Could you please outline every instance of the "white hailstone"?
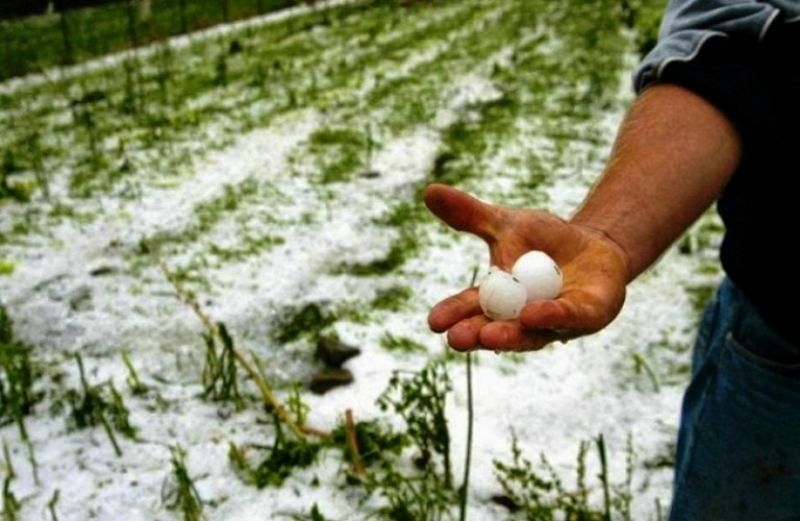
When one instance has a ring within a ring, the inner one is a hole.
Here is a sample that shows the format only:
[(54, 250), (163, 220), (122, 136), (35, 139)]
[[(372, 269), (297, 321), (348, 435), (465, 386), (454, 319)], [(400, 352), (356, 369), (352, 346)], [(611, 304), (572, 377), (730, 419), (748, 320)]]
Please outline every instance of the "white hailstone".
[(494, 320), (508, 320), (517, 318), (526, 302), (526, 290), (512, 275), (497, 268), (493, 267), (489, 274), (484, 278), (479, 287), (479, 303), (485, 315)]
[(538, 300), (554, 299), (560, 294), (563, 281), (562, 274), (558, 266), (550, 256), (541, 251), (529, 251), (518, 258), (512, 269), (512, 275), (525, 287), (527, 294), (527, 302)]

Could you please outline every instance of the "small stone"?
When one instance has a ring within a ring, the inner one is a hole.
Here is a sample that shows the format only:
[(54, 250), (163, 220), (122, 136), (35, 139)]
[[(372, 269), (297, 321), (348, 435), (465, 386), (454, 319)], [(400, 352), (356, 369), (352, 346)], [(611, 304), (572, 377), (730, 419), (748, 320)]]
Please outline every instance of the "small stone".
[(102, 265), (97, 267), (90, 270), (90, 276), (97, 277), (109, 275), (115, 273), (119, 271), (117, 267), (106, 265)]
[(328, 369), (315, 373), (312, 377), (309, 387), (311, 391), (317, 394), (323, 394), (336, 387), (349, 384), (354, 381), (353, 375), (349, 370), (340, 368)]
[(519, 511), (520, 507), (513, 498), (507, 495), (503, 494), (497, 494), (490, 497), (490, 501), (494, 503), (507, 509), (509, 512), (514, 513)]
[(331, 368), (339, 368), (348, 360), (360, 354), (360, 349), (343, 343), (336, 338), (326, 337), (322, 337), (317, 341), (316, 353), (316, 357), (322, 361), (327, 366)]

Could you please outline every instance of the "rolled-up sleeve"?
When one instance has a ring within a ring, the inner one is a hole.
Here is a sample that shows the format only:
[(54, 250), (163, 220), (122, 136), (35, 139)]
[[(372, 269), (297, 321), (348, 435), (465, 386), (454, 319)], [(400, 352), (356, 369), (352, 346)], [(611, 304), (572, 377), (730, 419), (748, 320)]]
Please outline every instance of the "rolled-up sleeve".
[(658, 43), (644, 58), (634, 73), (633, 80), (634, 90), (639, 93), (650, 84), (661, 79), (665, 69), (671, 63), (689, 62), (695, 59), (703, 48), (711, 39), (733, 37), (739, 42), (756, 43), (762, 40), (770, 26), (781, 13), (780, 9), (774, 5), (753, 0), (670, 0), (661, 24)]

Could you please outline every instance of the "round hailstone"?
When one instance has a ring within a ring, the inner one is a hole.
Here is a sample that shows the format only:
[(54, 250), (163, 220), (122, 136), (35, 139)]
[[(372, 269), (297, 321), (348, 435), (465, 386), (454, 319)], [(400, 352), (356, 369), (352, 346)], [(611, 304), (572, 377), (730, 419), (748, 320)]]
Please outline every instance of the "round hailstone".
[(479, 303), (485, 315), (494, 320), (508, 320), (517, 318), (526, 302), (526, 289), (511, 274), (493, 268), (480, 284), (479, 289)]
[(518, 258), (512, 269), (512, 275), (525, 287), (527, 294), (527, 302), (538, 300), (554, 299), (561, 293), (563, 280), (561, 271), (553, 259), (543, 251), (529, 251)]

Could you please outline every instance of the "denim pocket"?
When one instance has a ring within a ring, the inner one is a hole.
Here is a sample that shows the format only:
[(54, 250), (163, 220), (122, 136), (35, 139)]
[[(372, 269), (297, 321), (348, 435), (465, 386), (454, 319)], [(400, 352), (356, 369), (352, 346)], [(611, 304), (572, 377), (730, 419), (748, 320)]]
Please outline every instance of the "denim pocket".
[(767, 324), (763, 320), (758, 313), (749, 303), (744, 301), (738, 311), (738, 318), (732, 325), (731, 329), (727, 334), (726, 342), (734, 353), (751, 364), (767, 371), (800, 380), (800, 349), (785, 340)]
[(746, 339), (741, 339), (732, 331), (727, 334), (727, 342), (735, 353), (749, 362), (763, 369), (787, 376), (795, 376), (800, 378), (800, 361), (794, 362), (787, 357), (775, 356), (777, 350), (774, 346), (770, 347), (766, 347), (762, 345), (748, 343)]

